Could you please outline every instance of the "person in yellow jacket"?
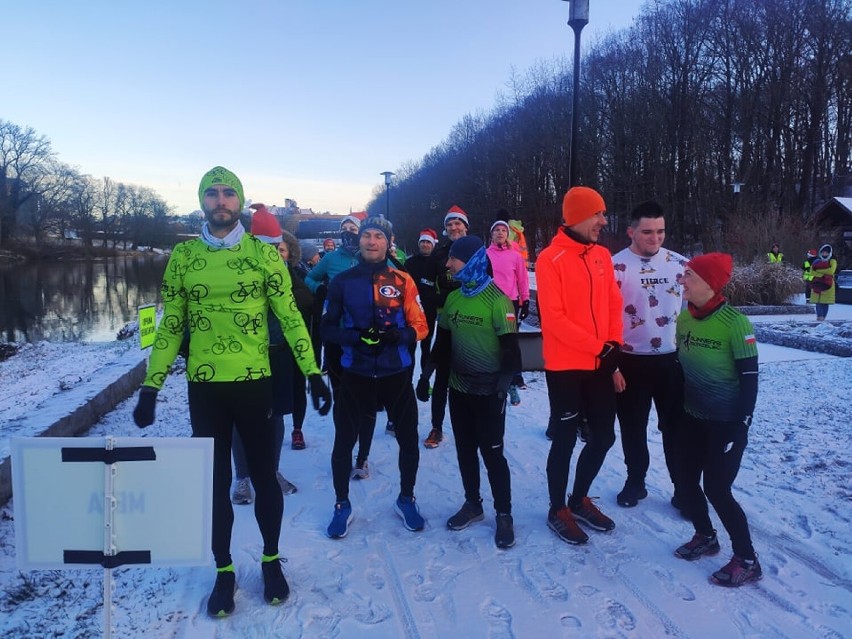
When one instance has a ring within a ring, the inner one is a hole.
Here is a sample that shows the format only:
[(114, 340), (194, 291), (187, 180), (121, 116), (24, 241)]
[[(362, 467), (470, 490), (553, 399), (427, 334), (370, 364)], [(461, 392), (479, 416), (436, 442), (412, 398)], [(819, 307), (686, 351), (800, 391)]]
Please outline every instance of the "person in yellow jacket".
[(817, 249), (809, 249), (803, 262), (802, 269), (802, 278), (805, 284), (805, 302), (809, 300), (811, 293), (811, 283), (814, 276), (811, 270), (811, 266), (817, 257)]
[(289, 588), (280, 566), (278, 547), (284, 503), (276, 475), (272, 421), (273, 391), (269, 355), (268, 309), (278, 317), (286, 340), (302, 373), (308, 378), (315, 409), (325, 416), (330, 407), (330, 393), (317, 366), (308, 332), (294, 300), (289, 272), (275, 247), (246, 232), (239, 219), (244, 204), (243, 185), (234, 173), (218, 165), (203, 175), (197, 194), (206, 219), (198, 238), (177, 244), (168, 262), (161, 287), (164, 309), (133, 418), (141, 429), (154, 423), (157, 395), (188, 331), (189, 347), (186, 369), (190, 420), (193, 437), (211, 437), (214, 441), (212, 523), (212, 548), (217, 570), (216, 582), (206, 605), (209, 616), (225, 617), (234, 611), (235, 571), (229, 548), (234, 517), (230, 499), (232, 430), (237, 429), (242, 440), (256, 497), (255, 517), (263, 540), (261, 563), (265, 601), (278, 605), (289, 596)]
[(783, 253), (780, 252), (780, 247), (778, 243), (774, 243), (771, 248), (771, 251), (767, 253), (767, 259), (770, 264), (778, 263), (782, 263), (783, 259)]
[(817, 320), (821, 321), (825, 320), (830, 305), (835, 303), (836, 295), (836, 282), (834, 277), (837, 267), (837, 261), (833, 257), (833, 250), (830, 244), (825, 244), (820, 247), (816, 260), (812, 262), (810, 271), (812, 276), (810, 302), (815, 304)]

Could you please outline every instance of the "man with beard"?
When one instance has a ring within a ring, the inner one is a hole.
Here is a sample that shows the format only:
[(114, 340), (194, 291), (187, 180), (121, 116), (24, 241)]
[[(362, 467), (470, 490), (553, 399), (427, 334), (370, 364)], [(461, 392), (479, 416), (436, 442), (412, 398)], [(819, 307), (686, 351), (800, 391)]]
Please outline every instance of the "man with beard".
[(239, 219), (244, 200), (242, 183), (232, 172), (218, 165), (203, 176), (197, 193), (206, 220), (199, 238), (176, 245), (166, 268), (162, 288), (164, 309), (133, 418), (138, 427), (147, 427), (154, 422), (156, 398), (188, 330), (189, 348), (186, 371), (192, 436), (214, 439), (212, 548), (218, 575), (207, 605), (208, 614), (219, 618), (234, 611), (235, 570), (229, 549), (234, 515), (230, 499), (232, 431), (235, 427), (242, 439), (256, 496), (255, 515), (263, 541), (261, 563), (265, 600), (272, 605), (286, 600), (290, 590), (280, 566), (278, 547), (284, 502), (276, 476), (273, 427), (270, 420), (273, 406), (267, 316), (270, 307), (280, 321), (284, 336), (300, 369), (310, 382), (313, 405), (322, 414), (328, 413), (330, 395), (314, 359), (309, 336), (293, 298), (289, 274), (275, 247), (245, 232)]

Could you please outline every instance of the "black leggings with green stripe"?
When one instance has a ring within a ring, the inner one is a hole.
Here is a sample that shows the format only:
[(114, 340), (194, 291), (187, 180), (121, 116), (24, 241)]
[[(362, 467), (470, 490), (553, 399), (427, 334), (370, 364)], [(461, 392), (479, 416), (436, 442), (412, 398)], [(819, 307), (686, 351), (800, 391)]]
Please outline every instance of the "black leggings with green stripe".
[(256, 495), (254, 512), (263, 540), (263, 554), (270, 556), (278, 554), (278, 544), (283, 514), (283, 496), (276, 478), (276, 460), (273, 428), (270, 420), (272, 409), (272, 381), (268, 378), (243, 382), (189, 382), (188, 387), (190, 417), (193, 437), (213, 437), (214, 443), (212, 524), (212, 549), (217, 569), (231, 564), (230, 545), (234, 515), (229, 493), (232, 479), (231, 460), (232, 432), (236, 429), (244, 446), (250, 476)]

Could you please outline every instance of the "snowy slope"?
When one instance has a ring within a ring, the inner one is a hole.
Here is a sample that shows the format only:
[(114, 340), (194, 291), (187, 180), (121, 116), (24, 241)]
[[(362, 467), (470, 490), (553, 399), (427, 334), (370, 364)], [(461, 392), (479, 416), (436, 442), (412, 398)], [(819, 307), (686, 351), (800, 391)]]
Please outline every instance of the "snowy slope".
[[(331, 418), (309, 413), (305, 429), (308, 447), (305, 451), (283, 450), (281, 470), (300, 490), (286, 499), (281, 548), (293, 594), (282, 607), (264, 605), (259, 567), (261, 544), (250, 506), (237, 506), (233, 548), (239, 586), (236, 614), (225, 620), (208, 620), (203, 608), (214, 577), (212, 568), (172, 569), (123, 568), (115, 570), (115, 624), (117, 637), (258, 637), (664, 637), (852, 637), (852, 491), (849, 452), (852, 447), (849, 400), (852, 360), (764, 345), (761, 351), (760, 391), (750, 443), (735, 488), (751, 524), (765, 576), (761, 583), (731, 591), (709, 584), (708, 575), (728, 560), (731, 544), (722, 533), (722, 554), (688, 563), (673, 557), (672, 550), (691, 536), (691, 528), (668, 503), (671, 494), (658, 431), (651, 429), (652, 466), (648, 477), (649, 497), (632, 510), (618, 507), (614, 500), (624, 481), (624, 464), (618, 440), (590, 492), (618, 526), (610, 534), (592, 531), (589, 545), (566, 546), (546, 527), (547, 493), (545, 481), (547, 398), (542, 374), (528, 373), (521, 406), (508, 409), (506, 448), (512, 474), (517, 546), (502, 552), (494, 547), (493, 507), (483, 471), (486, 520), (457, 533), (446, 530), (445, 521), (464, 501), (449, 427), (445, 443), (435, 450), (422, 449), (416, 494), (428, 527), (421, 533), (407, 532), (391, 507), (398, 491), (395, 439), (384, 434), (381, 414), (370, 460), (371, 478), (352, 484), (355, 519), (345, 540), (331, 541), (324, 534), (334, 503), (329, 459), (333, 438)], [(0, 637), (97, 637), (102, 633), (102, 571), (94, 570), (18, 572), (14, 564), (14, 529), (11, 502), (0, 511)], [(189, 435), (185, 381), (172, 375), (160, 397), (157, 423), (141, 433), (147, 437)], [(131, 418), (132, 399), (102, 420), (90, 435), (139, 436)], [(87, 361), (87, 346), (68, 346), (58, 359), (66, 369)], [(43, 362), (29, 383), (54, 384), (58, 374)], [(426, 435), (429, 406), (420, 403), (420, 438)], [(0, 403), (3, 416), (16, 402), (14, 396)]]

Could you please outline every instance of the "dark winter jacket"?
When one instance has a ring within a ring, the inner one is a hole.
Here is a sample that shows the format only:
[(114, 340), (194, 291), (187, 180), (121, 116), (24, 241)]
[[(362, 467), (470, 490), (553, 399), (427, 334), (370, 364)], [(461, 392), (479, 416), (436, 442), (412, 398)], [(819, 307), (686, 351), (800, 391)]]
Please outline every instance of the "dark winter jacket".
[[(325, 313), (320, 324), (323, 341), (339, 344), (343, 347), (341, 362), (343, 368), (360, 375), (375, 377), (383, 377), (402, 372), (414, 362), (407, 346), (426, 337), (428, 331), (425, 316), (419, 303), (416, 285), (408, 274), (390, 267), (384, 262), (375, 264), (359, 261), (358, 265), (337, 275), (329, 284)], [(381, 339), (380, 343), (371, 345), (362, 339), (363, 332), (374, 328)]]
[(419, 254), (408, 257), (405, 263), (406, 270), (415, 282), (420, 295), (421, 302), (425, 309), (436, 309), (438, 297), (434, 280), (429, 278), (427, 274), (428, 263), (431, 257)]
[(454, 279), (446, 265), (449, 256), (449, 252), (452, 242), (449, 241), (438, 246), (434, 249), (427, 262), (425, 273), (425, 277), (429, 280), (435, 282), (435, 288), (437, 299), (437, 306), (439, 309), (443, 307), (449, 293), (460, 287), (460, 282)]

